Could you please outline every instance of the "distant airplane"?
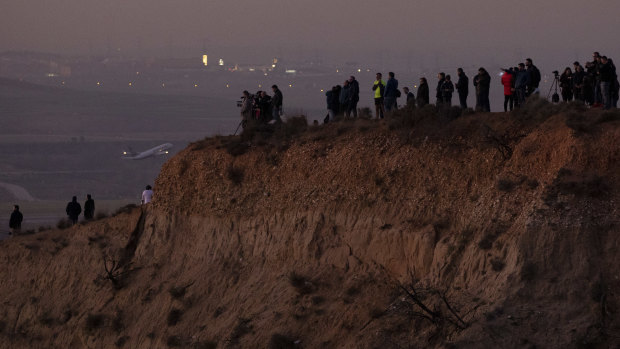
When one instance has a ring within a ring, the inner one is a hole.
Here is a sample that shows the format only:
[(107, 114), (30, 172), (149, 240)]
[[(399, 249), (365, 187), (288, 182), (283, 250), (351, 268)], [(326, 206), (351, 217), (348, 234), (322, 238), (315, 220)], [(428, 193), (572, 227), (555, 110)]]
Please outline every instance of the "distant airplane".
[(139, 153), (136, 153), (131, 151), (124, 151), (123, 154), (124, 156), (120, 159), (131, 160), (139, 160), (147, 158), (153, 156), (160, 156), (168, 154), (169, 152), (168, 150), (172, 148), (173, 144), (169, 143), (165, 143), (155, 147)]

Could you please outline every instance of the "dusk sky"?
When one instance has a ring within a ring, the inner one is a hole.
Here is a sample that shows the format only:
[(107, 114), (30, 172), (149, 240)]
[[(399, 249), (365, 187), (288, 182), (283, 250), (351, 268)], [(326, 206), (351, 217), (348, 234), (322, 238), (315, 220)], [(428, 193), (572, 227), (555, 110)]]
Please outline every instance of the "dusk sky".
[(104, 53), (111, 48), (133, 53), (160, 50), (172, 55), (173, 47), (178, 49), (178, 54), (224, 47), (241, 51), (244, 57), (271, 55), (274, 50), (332, 57), (353, 57), (357, 60), (382, 58), (389, 61), (391, 56), (406, 55), (411, 59), (426, 55), (427, 64), (446, 63), (458, 57), (469, 60), (505, 59), (531, 55), (547, 61), (558, 55), (568, 62), (580, 57), (589, 58), (594, 49), (614, 57), (620, 55), (617, 32), (620, 27), (620, 1), (616, 0), (543, 0), (506, 1), (502, 0), (455, 0), (433, 1), (391, 0), (386, 1), (366, 0), (253, 0), (20, 0), (10, 0), (3, 3), (0, 13), (0, 50), (30, 50), (63, 53)]

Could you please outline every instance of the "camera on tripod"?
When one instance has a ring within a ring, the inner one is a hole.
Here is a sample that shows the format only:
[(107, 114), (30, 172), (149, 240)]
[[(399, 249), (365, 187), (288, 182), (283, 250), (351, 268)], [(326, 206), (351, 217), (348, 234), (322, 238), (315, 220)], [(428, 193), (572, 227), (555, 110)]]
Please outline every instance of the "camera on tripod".
[(557, 70), (552, 72), (554, 75), (554, 76), (556, 79), (559, 78), (559, 74), (560, 75), (558, 71)]

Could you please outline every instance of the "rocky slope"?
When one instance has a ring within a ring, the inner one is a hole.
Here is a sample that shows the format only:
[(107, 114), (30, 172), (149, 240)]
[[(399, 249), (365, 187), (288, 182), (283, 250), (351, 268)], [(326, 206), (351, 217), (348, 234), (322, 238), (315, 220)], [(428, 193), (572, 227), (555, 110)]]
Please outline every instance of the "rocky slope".
[(165, 165), (155, 185), (156, 199), (152, 204), (70, 229), (17, 237), (0, 244), (2, 263), (0, 347), (106, 348), (110, 347), (277, 348), (494, 348), (614, 347), (620, 344), (620, 325), (617, 314), (620, 304), (618, 203), (620, 184), (620, 115), (535, 103), (517, 113), (468, 115), (449, 122), (429, 110), (405, 113), (392, 120), (347, 122), (312, 128), (289, 140), (281, 133), (212, 138), (192, 144)]

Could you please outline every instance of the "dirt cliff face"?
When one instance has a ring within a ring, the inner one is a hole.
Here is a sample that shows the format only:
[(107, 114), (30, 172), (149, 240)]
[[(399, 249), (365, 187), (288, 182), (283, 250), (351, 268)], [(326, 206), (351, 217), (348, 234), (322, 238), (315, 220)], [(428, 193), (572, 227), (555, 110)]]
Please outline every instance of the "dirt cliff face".
[(106, 347), (286, 348), (519, 347), (613, 347), (620, 344), (618, 252), (618, 192), (620, 180), (620, 118), (615, 114), (539, 105), (513, 114), (467, 115), (450, 122), (427, 118), (412, 128), (404, 112), (398, 120), (347, 122), (309, 130), (287, 142), (270, 139), (213, 138), (192, 144), (165, 165), (155, 185), (154, 203), (117, 216), (64, 230), (17, 237), (0, 244), (2, 309), (0, 327), (1, 347)]

